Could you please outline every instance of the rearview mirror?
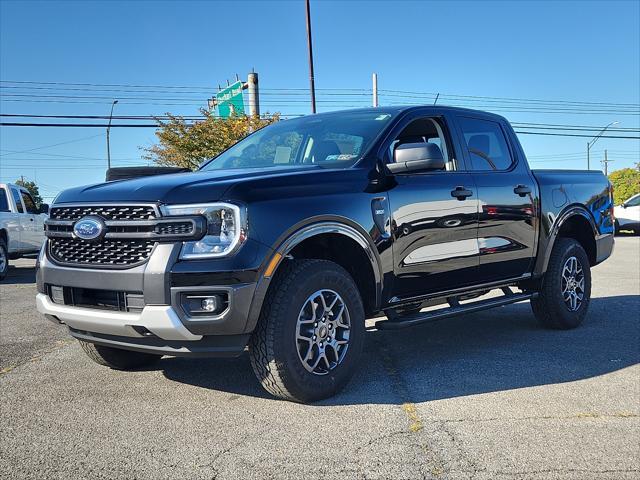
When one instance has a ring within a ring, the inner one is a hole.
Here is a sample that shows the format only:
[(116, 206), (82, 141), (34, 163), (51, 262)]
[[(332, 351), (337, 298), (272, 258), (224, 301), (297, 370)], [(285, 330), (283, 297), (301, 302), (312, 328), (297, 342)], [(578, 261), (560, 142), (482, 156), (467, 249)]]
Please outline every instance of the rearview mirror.
[(386, 165), (390, 172), (395, 174), (400, 173), (407, 173), (419, 171), (442, 170), (445, 168), (445, 162), (439, 147), (432, 143), (406, 143), (398, 146), (394, 151), (394, 162)]

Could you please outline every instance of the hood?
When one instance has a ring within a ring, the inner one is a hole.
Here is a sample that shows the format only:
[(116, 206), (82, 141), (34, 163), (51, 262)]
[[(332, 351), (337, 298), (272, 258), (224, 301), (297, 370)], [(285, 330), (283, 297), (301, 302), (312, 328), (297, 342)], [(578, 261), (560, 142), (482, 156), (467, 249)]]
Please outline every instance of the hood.
[(218, 171), (202, 171), (152, 176), (97, 184), (69, 189), (64, 191), (56, 198), (55, 203), (85, 203), (106, 202), (110, 203), (125, 202), (159, 202), (172, 204), (181, 203), (192, 203), (211, 202), (221, 200), (225, 192), (236, 183), (246, 180), (254, 180), (295, 175), (303, 172), (316, 171), (316, 168), (302, 167), (270, 170), (264, 169), (238, 169)]

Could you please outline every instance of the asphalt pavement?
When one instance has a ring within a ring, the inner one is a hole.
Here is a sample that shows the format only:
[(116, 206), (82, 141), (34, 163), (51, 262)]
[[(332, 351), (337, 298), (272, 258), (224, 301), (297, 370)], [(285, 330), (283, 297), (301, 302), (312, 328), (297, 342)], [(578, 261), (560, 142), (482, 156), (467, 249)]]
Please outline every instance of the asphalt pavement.
[(527, 302), (397, 332), (369, 332), (361, 369), (341, 395), (315, 405), (301, 405), (273, 399), (261, 389), (254, 378), (247, 356), (232, 360), (164, 358), (153, 370), (121, 373), (92, 363), (60, 327), (43, 319), (36, 311), (33, 260), (18, 260), (0, 289), (0, 479), (42, 478), (233, 479), (249, 478), (466, 479), (640, 479), (640, 237), (618, 237), (613, 258), (593, 269), (593, 300), (585, 323), (574, 331), (550, 331), (539, 328)]

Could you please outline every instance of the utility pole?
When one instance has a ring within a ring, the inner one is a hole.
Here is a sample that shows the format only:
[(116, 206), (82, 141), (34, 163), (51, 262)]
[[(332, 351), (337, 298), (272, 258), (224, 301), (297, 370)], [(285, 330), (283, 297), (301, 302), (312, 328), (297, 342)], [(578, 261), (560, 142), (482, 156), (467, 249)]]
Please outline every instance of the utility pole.
[(114, 106), (118, 103), (118, 100), (114, 100), (112, 103), (111, 108), (108, 125), (107, 128), (106, 133), (107, 151), (107, 155), (108, 169), (112, 168), (111, 167), (110, 150), (110, 131), (112, 120)]
[(315, 87), (314, 82), (314, 76), (313, 57), (311, 25), (310, 8), (310, 4), (309, 0), (306, 0), (306, 23), (307, 29), (308, 51), (310, 85), (311, 103), (311, 107), (312, 113), (316, 113)]
[(379, 106), (378, 99), (378, 93), (377, 78), (377, 74), (373, 72), (372, 77), (373, 86), (372, 84), (373, 100), (373, 107), (377, 107)]
[(251, 117), (260, 117), (259, 98), (258, 74), (252, 71), (252, 72), (248, 74), (247, 83), (248, 94), (249, 100), (249, 113)]
[(606, 149), (604, 151), (604, 159), (602, 162), (604, 165), (604, 172), (605, 176), (608, 176), (608, 163), (612, 162), (614, 160), (608, 160), (608, 153)]
[(587, 142), (587, 170), (590, 170), (590, 149), (597, 141), (609, 127), (621, 123), (617, 121), (615, 121), (610, 123), (606, 126), (591, 140)]

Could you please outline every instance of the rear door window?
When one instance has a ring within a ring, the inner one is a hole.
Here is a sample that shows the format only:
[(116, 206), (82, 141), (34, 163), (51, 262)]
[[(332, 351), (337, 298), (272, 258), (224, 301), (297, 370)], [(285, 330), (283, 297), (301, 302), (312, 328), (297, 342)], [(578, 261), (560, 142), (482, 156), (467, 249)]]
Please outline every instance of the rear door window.
[(513, 162), (504, 133), (499, 123), (487, 120), (467, 117), (458, 117), (458, 121), (464, 137), (464, 141), (471, 161), (471, 169), (477, 171), (496, 171), (507, 170), (512, 166)]
[(38, 209), (35, 203), (35, 202), (29, 193), (22, 191), (21, 192), (23, 201), (25, 206), (28, 213), (33, 214), (38, 214)]
[(21, 198), (20, 193), (17, 189), (13, 188), (11, 190), (13, 198), (16, 204), (17, 212), (20, 213), (24, 213), (24, 211)]

